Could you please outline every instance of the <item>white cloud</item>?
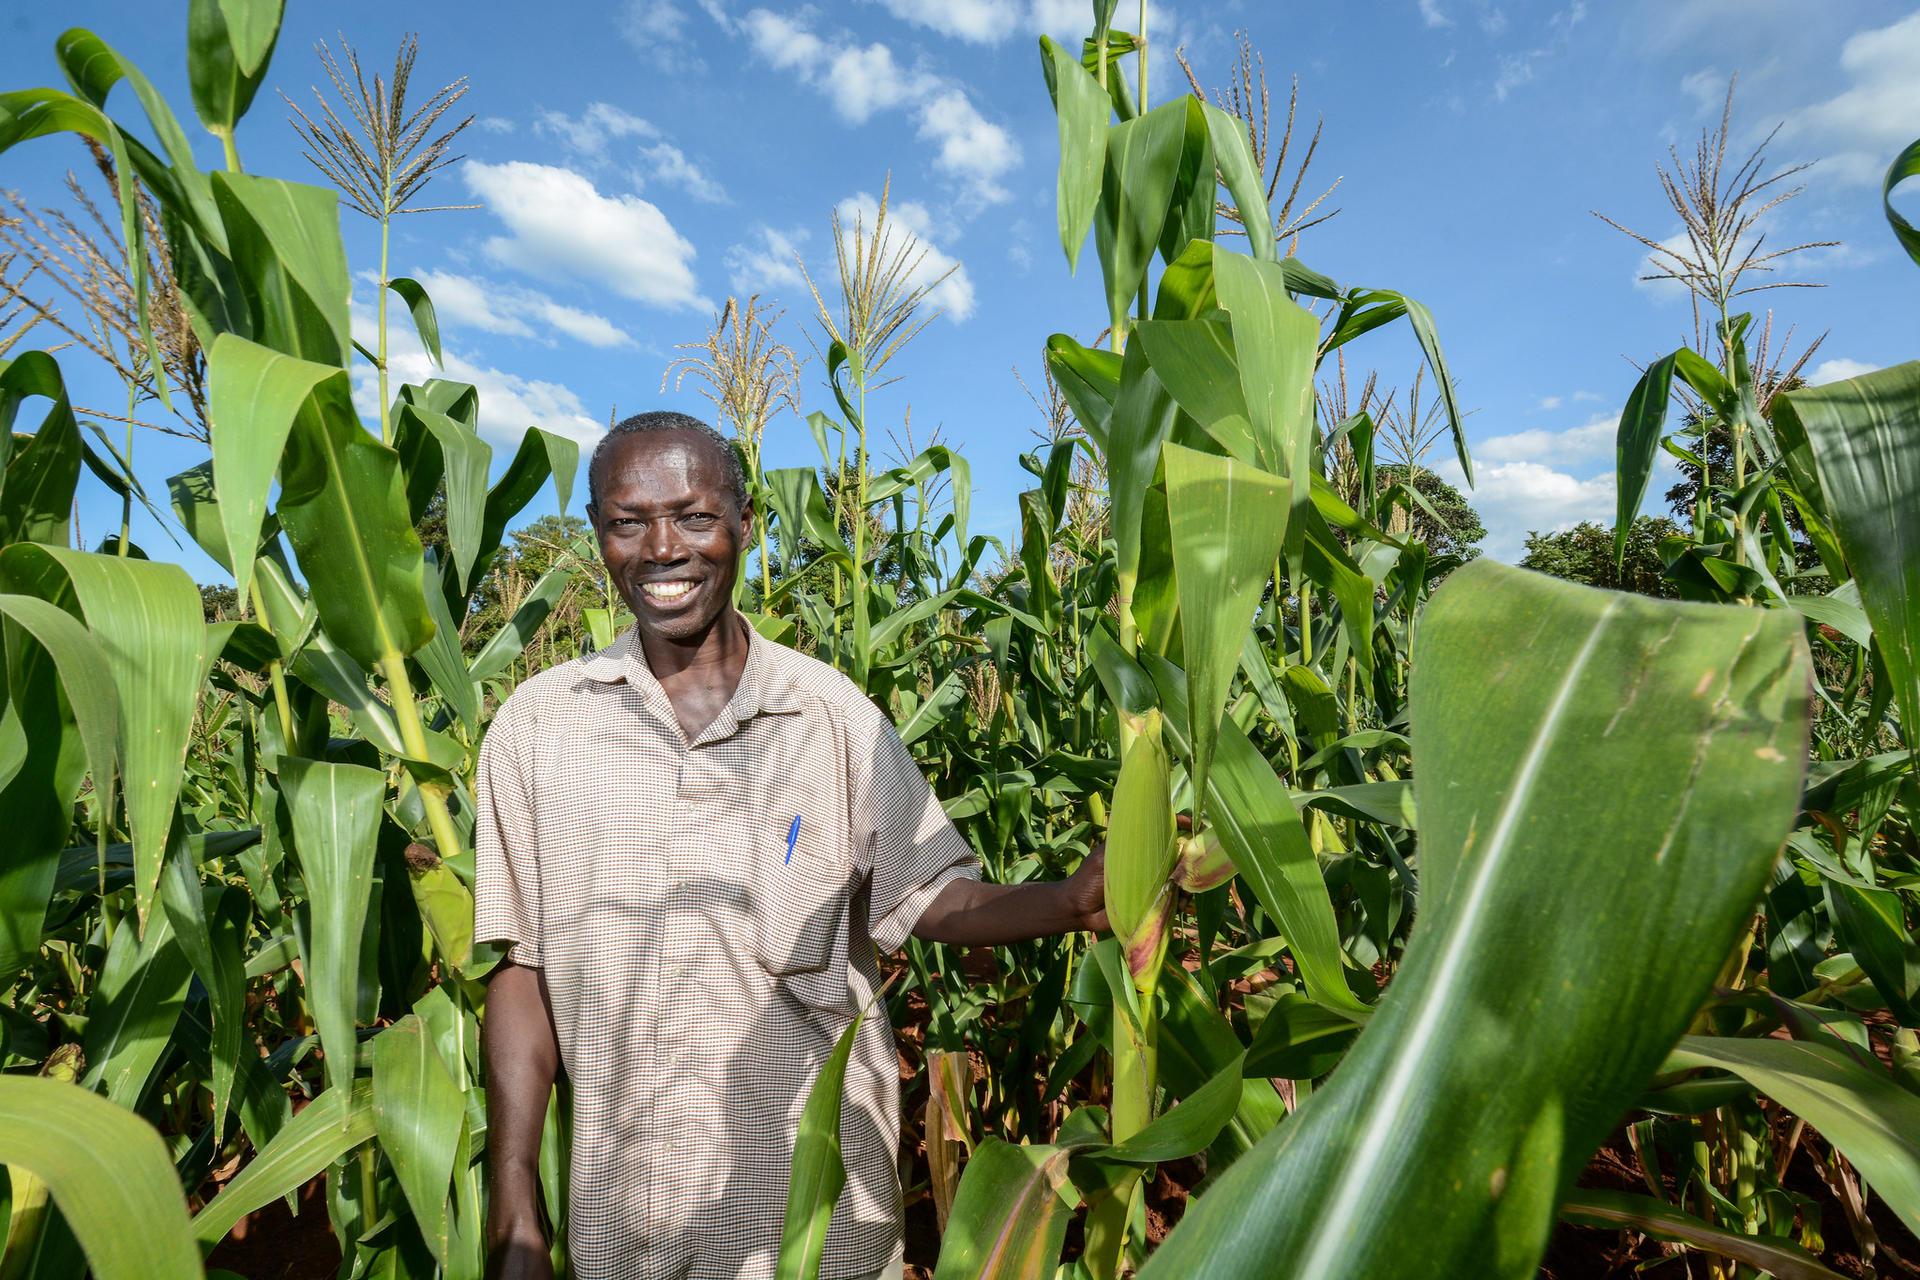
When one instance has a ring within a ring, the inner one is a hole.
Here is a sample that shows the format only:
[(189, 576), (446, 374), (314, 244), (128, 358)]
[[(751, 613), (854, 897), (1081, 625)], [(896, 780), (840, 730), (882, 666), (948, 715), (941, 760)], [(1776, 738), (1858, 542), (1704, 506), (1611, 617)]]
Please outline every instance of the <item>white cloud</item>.
[[(1482, 547), (1490, 557), (1511, 562), (1521, 559), (1528, 532), (1559, 532), (1586, 519), (1610, 526), (1616, 512), (1616, 482), (1612, 465), (1618, 417), (1609, 413), (1567, 430), (1528, 429), (1480, 440), (1473, 445), (1476, 486), (1468, 490), (1457, 461), (1449, 458), (1434, 469), (1461, 490), (1490, 532)], [(1678, 473), (1671, 459), (1661, 453), (1647, 491), (1650, 503), (1656, 507)]]
[(452, 331), (463, 325), (484, 332), (527, 338), (553, 345), (549, 331), (556, 331), (589, 346), (606, 349), (636, 345), (631, 337), (603, 316), (562, 304), (539, 291), (446, 272), (422, 271), (416, 275), (431, 297), (445, 330)]
[[(1541, 63), (1554, 59), (1569, 50), (1573, 29), (1587, 17), (1586, 0), (1574, 0), (1567, 7), (1553, 14), (1548, 21), (1546, 39), (1537, 46), (1519, 52), (1502, 54), (1499, 59), (1499, 69), (1493, 87), (1496, 100), (1504, 102), (1514, 90), (1535, 80)], [(1496, 7), (1484, 7), (1479, 24), (1490, 35), (1496, 35), (1505, 29), (1507, 20), (1503, 12)]]
[(1610, 456), (1614, 452), (1618, 421), (1617, 415), (1601, 415), (1579, 426), (1560, 430), (1534, 428), (1487, 438), (1472, 445), (1473, 458), (1491, 463), (1530, 462), (1550, 462), (1563, 466)]
[(1920, 25), (1920, 11), (1885, 27), (1857, 32), (1844, 42), (1839, 63), (1851, 84), (1841, 93), (1788, 114), (1780, 136), (1826, 153), (1820, 170), (1849, 185), (1879, 183), (1894, 155), (1912, 139), (1915, 120), (1920, 120)]
[(514, 133), (516, 126), (512, 120), (497, 116), (482, 116), (476, 122), (477, 127), (486, 132), (505, 134)]
[(1551, 411), (1559, 408), (1564, 402), (1563, 397), (1556, 395), (1550, 395), (1541, 398), (1538, 403), (1538, 408), (1543, 411)]
[(1443, 10), (1437, 0), (1418, 0), (1418, 9), (1425, 25), (1430, 28), (1452, 27), (1452, 20)]
[(1849, 379), (1877, 371), (1881, 366), (1843, 357), (1824, 360), (1805, 376), (1810, 385), (1818, 386)]
[[(964, 264), (938, 247), (931, 239), (932, 219), (925, 206), (915, 201), (890, 201), (888, 209), (887, 246), (898, 246), (896, 227), (912, 233), (917, 243), (914, 251), (918, 262), (907, 279), (914, 284), (928, 284), (944, 275), (938, 284), (932, 285), (928, 301), (956, 323), (966, 321), (975, 309), (974, 289)], [(836, 209), (849, 237), (858, 223), (870, 236), (877, 217), (877, 203), (870, 193), (860, 192), (841, 201)]]
[(637, 301), (665, 308), (710, 309), (711, 305), (699, 292), (692, 266), (696, 251), (654, 204), (631, 195), (603, 195), (587, 177), (568, 169), (520, 161), (497, 165), (468, 160), (462, 167), (463, 178), (512, 234), (488, 238), (483, 248), (491, 260), (537, 277), (583, 279)]
[(649, 63), (683, 72), (700, 72), (705, 70), (705, 64), (694, 51), (687, 25), (687, 13), (671, 0), (627, 0), (617, 20), (621, 36)]
[(805, 228), (782, 230), (762, 225), (755, 227), (750, 242), (733, 244), (727, 251), (724, 260), (731, 274), (732, 285), (735, 290), (748, 293), (787, 288), (802, 291), (806, 286), (797, 261), (798, 245), (809, 237)]
[(1578, 390), (1573, 393), (1572, 398), (1575, 402), (1590, 402), (1597, 403), (1603, 401), (1604, 397), (1597, 393), (1586, 390)]
[(593, 102), (577, 117), (553, 110), (540, 111), (534, 125), (535, 133), (556, 139), (569, 151), (596, 169), (611, 160), (615, 142), (638, 138), (647, 144), (637, 148), (639, 163), (633, 175), (637, 189), (651, 180), (682, 189), (699, 201), (726, 204), (729, 198), (722, 186), (674, 144), (664, 140), (661, 131), (650, 122), (607, 102)]
[[(881, 0), (885, 7), (897, 18), (971, 43), (998, 43), (1023, 25), (1022, 6), (1012, 0)], [(1084, 18), (1087, 6), (1083, 3), (1078, 6)]]
[(1086, 0), (1032, 0), (1031, 9), (1030, 30), (1042, 31), (1065, 40), (1079, 41), (1091, 31), (1091, 17)]
[(577, 118), (554, 110), (541, 111), (534, 122), (534, 132), (539, 135), (553, 137), (582, 158), (597, 162), (605, 160), (612, 142), (630, 138), (654, 139), (660, 136), (659, 130), (648, 121), (610, 103), (594, 101)]
[(1696, 70), (1683, 78), (1680, 85), (1683, 92), (1693, 100), (1697, 111), (1704, 113), (1718, 110), (1724, 103), (1728, 86), (1728, 78), (1715, 67), (1707, 67)]
[[(578, 395), (562, 384), (526, 378), (468, 358), (453, 345), (444, 347), (445, 368), (434, 365), (410, 327), (390, 325), (388, 359), (393, 383), (421, 383), (435, 377), (473, 384), (479, 395), (479, 433), (498, 446), (513, 447), (533, 425), (591, 446), (605, 431), (601, 421), (588, 413)], [(353, 376), (356, 410), (366, 419), (378, 418), (378, 374), (370, 365), (358, 365)], [(353, 333), (363, 344), (371, 346), (378, 336), (373, 309), (356, 302), (351, 311)]]
[(962, 182), (972, 200), (996, 203), (1009, 197), (998, 179), (1021, 162), (1021, 150), (1010, 132), (982, 117), (964, 88), (950, 79), (920, 68), (904, 69), (887, 44), (862, 44), (848, 38), (826, 39), (812, 31), (803, 20), (757, 7), (746, 14), (740, 25), (757, 55), (777, 69), (788, 71), (829, 99), (838, 115), (849, 124), (862, 124), (880, 112), (898, 109), (914, 113), (920, 137), (935, 143), (934, 166)]

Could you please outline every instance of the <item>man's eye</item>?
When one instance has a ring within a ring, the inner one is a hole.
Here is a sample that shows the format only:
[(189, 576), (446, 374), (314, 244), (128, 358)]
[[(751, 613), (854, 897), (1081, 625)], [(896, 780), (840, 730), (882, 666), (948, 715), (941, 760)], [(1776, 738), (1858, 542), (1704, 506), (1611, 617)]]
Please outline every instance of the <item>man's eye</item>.
[(708, 513), (693, 513), (684, 518), (687, 523), (700, 527), (707, 527), (714, 523), (716, 517)]

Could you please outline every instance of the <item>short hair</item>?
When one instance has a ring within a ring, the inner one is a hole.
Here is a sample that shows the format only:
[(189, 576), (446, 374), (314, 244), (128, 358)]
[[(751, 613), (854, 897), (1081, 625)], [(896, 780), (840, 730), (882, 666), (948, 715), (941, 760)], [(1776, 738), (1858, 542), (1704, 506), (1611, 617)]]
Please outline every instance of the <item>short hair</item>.
[(683, 433), (695, 437), (698, 444), (721, 469), (738, 511), (746, 511), (748, 500), (744, 470), (738, 451), (730, 442), (710, 425), (687, 414), (671, 411), (653, 411), (632, 416), (613, 425), (597, 444), (590, 459), (588, 472), (589, 504), (597, 506), (599, 497), (598, 478), (603, 457), (618, 440), (640, 434)]

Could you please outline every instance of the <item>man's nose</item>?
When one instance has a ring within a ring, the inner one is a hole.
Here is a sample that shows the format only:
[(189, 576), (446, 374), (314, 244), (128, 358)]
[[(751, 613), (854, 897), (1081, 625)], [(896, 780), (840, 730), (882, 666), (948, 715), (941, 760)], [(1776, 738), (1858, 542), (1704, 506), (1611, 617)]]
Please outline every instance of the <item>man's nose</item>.
[(673, 520), (656, 520), (649, 523), (642, 538), (641, 551), (644, 558), (652, 563), (675, 563), (685, 558), (684, 548)]

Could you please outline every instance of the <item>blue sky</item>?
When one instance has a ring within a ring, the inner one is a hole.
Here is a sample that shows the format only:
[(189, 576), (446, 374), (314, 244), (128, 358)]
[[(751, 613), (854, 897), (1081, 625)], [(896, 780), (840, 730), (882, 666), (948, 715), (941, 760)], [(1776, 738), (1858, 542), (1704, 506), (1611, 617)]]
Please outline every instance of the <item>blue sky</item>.
[[(421, 278), (437, 298), (452, 373), (481, 385), (483, 426), (500, 459), (529, 423), (591, 439), (612, 412), (706, 408), (693, 389), (659, 391), (674, 343), (695, 340), (729, 294), (765, 293), (787, 309), (782, 336), (804, 354), (817, 322), (792, 256), (832, 278), (830, 212), (871, 202), (891, 172), (895, 217), (925, 240), (928, 268), (957, 267), (934, 297), (946, 310), (894, 365), (902, 380), (873, 398), (873, 424), (962, 447), (974, 465), (976, 527), (1011, 538), (1026, 477), (1014, 460), (1044, 422), (1013, 374), (1039, 385), (1043, 340), (1061, 330), (1089, 340), (1104, 322), (1094, 254), (1070, 277), (1054, 229), (1055, 131), (1033, 37), (1082, 34), (1085, 0), (872, 0), (801, 7), (754, 0), (649, 0), (530, 6), (291, 1), (270, 79), (238, 137), (249, 170), (312, 181), (276, 89), (311, 106), (318, 40), (349, 40), (371, 70), (386, 67), (403, 32), (420, 33), (416, 92), (466, 74), (475, 123), (425, 201), (486, 206), (399, 220), (393, 272)], [(1880, 217), (1878, 183), (1888, 159), (1920, 132), (1920, 8), (1871, 0), (1622, 0), (1563, 3), (1414, 0), (1342, 5), (1174, 0), (1151, 9), (1153, 101), (1186, 88), (1171, 53), (1181, 46), (1206, 85), (1225, 82), (1241, 28), (1263, 55), (1282, 113), (1288, 76), (1298, 74), (1303, 117), (1327, 122), (1310, 181), (1341, 213), (1301, 241), (1301, 259), (1341, 281), (1396, 287), (1434, 312), (1470, 421), (1490, 553), (1515, 559), (1526, 531), (1610, 517), (1612, 426), (1641, 361), (1676, 345), (1692, 325), (1683, 294), (1636, 282), (1640, 252), (1589, 213), (1596, 208), (1660, 239), (1681, 229), (1662, 201), (1652, 166), (1716, 119), (1728, 74), (1740, 74), (1734, 138), (1749, 145), (1778, 122), (1775, 162), (1820, 161), (1772, 224), (1768, 243), (1841, 240), (1806, 257), (1796, 273), (1829, 287), (1759, 295), (1799, 342), (1828, 334), (1810, 369), (1830, 378), (1914, 355), (1916, 281)], [(0, 18), (0, 87), (58, 83), (53, 40), (66, 25), (89, 26), (142, 66), (186, 118), (183, 3), (69, 0)], [(66, 138), (34, 142), (0, 158), (0, 182), (45, 205), (86, 155)], [(1383, 388), (1410, 383), (1420, 356), (1399, 328), (1376, 332), (1349, 349), (1354, 378), (1377, 368)], [(199, 447), (142, 433), (138, 468), (150, 487), (205, 456)], [(768, 429), (768, 465), (806, 464), (815, 450), (801, 420), (787, 414)], [(139, 517), (134, 539), (211, 582), (219, 570)], [(115, 405), (115, 386), (77, 356), (65, 361), (80, 404)], [(118, 503), (90, 487), (80, 509), (87, 546), (118, 527)], [(371, 223), (344, 211), (349, 255), (360, 272), (378, 262)], [(817, 360), (804, 371), (805, 408), (831, 408)], [(424, 377), (427, 361), (401, 334), (396, 372)], [(200, 134), (202, 164), (218, 167), (218, 144)], [(123, 121), (138, 118), (123, 88), (113, 103)], [(364, 318), (372, 290), (360, 282), (355, 309)]]

